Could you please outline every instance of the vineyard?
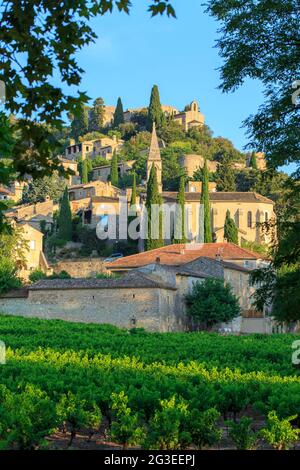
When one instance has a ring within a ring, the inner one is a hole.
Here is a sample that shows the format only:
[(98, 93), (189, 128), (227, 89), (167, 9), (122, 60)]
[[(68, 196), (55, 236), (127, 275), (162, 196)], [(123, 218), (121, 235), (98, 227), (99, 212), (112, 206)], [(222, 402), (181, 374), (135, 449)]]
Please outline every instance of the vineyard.
[[(4, 316), (0, 316), (0, 339), (6, 343), (6, 365), (0, 365), (1, 378), (0, 391), (0, 449), (14, 448), (27, 449), (49, 446), (49, 437), (59, 430), (67, 435), (71, 447), (78, 433), (85, 429), (90, 440), (101, 431), (104, 440), (116, 443), (123, 447), (134, 446), (151, 449), (173, 449), (217, 447), (221, 441), (224, 428), (234, 448), (254, 448), (257, 442), (264, 442), (276, 448), (290, 448), (299, 440), (300, 390), (300, 372), (292, 363), (292, 342), (300, 337), (293, 335), (274, 335), (224, 336), (206, 333), (149, 333), (136, 329), (129, 331), (106, 325), (82, 324)], [(253, 416), (261, 416), (263, 429), (258, 432), (253, 425)]]

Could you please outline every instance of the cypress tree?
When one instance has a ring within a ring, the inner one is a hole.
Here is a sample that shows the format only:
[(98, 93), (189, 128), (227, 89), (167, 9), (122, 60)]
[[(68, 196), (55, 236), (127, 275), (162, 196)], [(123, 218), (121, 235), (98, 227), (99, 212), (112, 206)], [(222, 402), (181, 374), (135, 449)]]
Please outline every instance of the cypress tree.
[[(181, 175), (179, 189), (176, 202), (177, 204), (176, 210), (178, 210), (178, 214), (175, 210), (175, 218), (176, 216), (174, 227), (175, 225), (173, 243), (176, 244), (182, 243), (186, 243), (187, 240), (185, 236), (185, 177)], [(179, 234), (181, 238), (176, 238)]]
[(150, 102), (148, 110), (147, 125), (147, 129), (152, 132), (153, 122), (155, 122), (157, 130), (158, 129), (160, 129), (165, 121), (165, 117), (161, 107), (159, 92), (157, 85), (154, 85), (151, 92)]
[(124, 123), (124, 114), (122, 101), (120, 97), (119, 96), (117, 103), (116, 110), (115, 108), (113, 123), (113, 127), (117, 128), (120, 124)]
[(114, 186), (118, 186), (119, 179), (118, 174), (118, 159), (116, 151), (114, 151), (113, 154), (111, 162), (111, 171), (110, 176), (111, 184)]
[(93, 106), (91, 110), (89, 124), (89, 131), (99, 131), (103, 128), (105, 113), (105, 106), (103, 98), (99, 97), (101, 98), (98, 98), (94, 101)]
[(205, 161), (202, 174), (202, 186), (201, 199), (201, 203), (204, 207), (203, 206), (204, 214), (204, 243), (212, 243), (211, 220), (210, 210), (209, 191), (209, 173), (206, 159)]
[(229, 158), (224, 157), (224, 158), (222, 162), (218, 167), (216, 174), (216, 178), (217, 188), (218, 191), (231, 192), (237, 191), (236, 190), (235, 174), (232, 167), (231, 162)]
[(84, 160), (83, 161), (81, 167), (81, 182), (84, 184), (88, 183), (88, 164), (86, 159)]
[(68, 188), (66, 187), (62, 198), (60, 202), (59, 214), (58, 219), (58, 238), (69, 242), (72, 238), (72, 216), (71, 209), (69, 201), (68, 192)]
[(251, 167), (256, 170), (258, 169), (257, 165), (257, 161), (256, 157), (255, 152), (252, 152), (250, 160), (250, 167)]
[[(159, 192), (157, 177), (157, 173), (155, 165), (153, 164), (150, 171), (149, 179), (147, 185), (147, 191), (146, 206), (148, 213), (148, 237), (145, 243), (145, 247), (147, 251), (153, 249), (158, 248), (164, 245), (163, 239), (162, 228), (162, 222), (163, 224), (162, 215), (161, 211), (159, 214), (158, 219), (151, 209), (153, 204), (161, 206), (162, 202), (162, 198)], [(158, 238), (152, 238), (153, 234), (151, 232), (151, 222), (153, 218), (155, 224), (158, 224)]]
[(136, 188), (136, 174), (134, 171), (133, 176), (133, 181), (131, 197), (130, 207), (135, 206), (136, 204), (136, 195), (137, 197)]
[(74, 116), (74, 119), (72, 120), (71, 127), (71, 136), (76, 140), (78, 140), (80, 136), (82, 136), (87, 133), (89, 124), (88, 115), (88, 108), (86, 105), (82, 104), (80, 108), (80, 110), (78, 116)]
[(238, 245), (238, 229), (234, 221), (231, 217), (230, 212), (231, 211), (227, 210), (226, 215), (224, 227), (224, 237), (227, 241), (228, 242), (233, 243)]

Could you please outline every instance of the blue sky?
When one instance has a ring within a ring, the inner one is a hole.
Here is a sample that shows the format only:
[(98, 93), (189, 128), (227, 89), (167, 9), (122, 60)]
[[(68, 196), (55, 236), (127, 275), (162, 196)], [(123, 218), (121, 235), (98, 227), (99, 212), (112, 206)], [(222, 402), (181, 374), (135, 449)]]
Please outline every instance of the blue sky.
[(212, 129), (215, 136), (221, 135), (230, 139), (240, 150), (247, 142), (245, 130), (241, 128), (242, 122), (248, 115), (257, 111), (258, 107), (263, 101), (260, 84), (250, 80), (234, 93), (224, 94), (217, 88), (220, 83), (218, 68), (222, 62), (214, 45), (217, 37), (217, 22), (204, 13), (201, 0), (173, 0), (177, 15), (177, 20), (164, 17), (151, 18), (147, 10), (148, 1), (134, 0), (130, 16), (116, 12), (94, 20), (92, 25), (98, 37), (96, 43), (87, 47), (77, 55), (79, 63), (85, 71), (81, 87), (93, 99), (102, 95), (107, 105), (116, 104), (117, 98), (121, 96), (124, 108), (148, 105), (152, 84), (158, 84), (162, 103), (169, 104), (181, 109), (195, 98), (199, 101), (201, 111), (206, 115), (206, 122)]

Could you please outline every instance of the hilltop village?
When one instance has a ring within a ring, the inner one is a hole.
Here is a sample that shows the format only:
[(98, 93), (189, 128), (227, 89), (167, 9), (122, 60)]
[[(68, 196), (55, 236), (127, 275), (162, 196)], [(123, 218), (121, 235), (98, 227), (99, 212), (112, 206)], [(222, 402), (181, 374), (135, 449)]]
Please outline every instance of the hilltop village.
[[(59, 167), (53, 175), (39, 179), (28, 175), (20, 181), (17, 177), (8, 185), (0, 188), (0, 198), (7, 206), (5, 217), (15, 228), (16, 244), (13, 256), (23, 287), (3, 293), (0, 302), (0, 308), (4, 313), (114, 324), (125, 327), (142, 327), (154, 331), (171, 331), (191, 329), (193, 325), (187, 316), (185, 299), (194, 282), (212, 278), (230, 284), (239, 301), (240, 314), (228, 327), (235, 332), (273, 332), (275, 327), (270, 316), (254, 308), (252, 295), (256, 287), (250, 287), (250, 274), (253, 269), (268, 265), (268, 249), (276, 237), (275, 231), (265, 229), (276, 220), (276, 205), (280, 203), (281, 186), (285, 179), (284, 173), (269, 174), (263, 153), (254, 152), (242, 153), (225, 137), (214, 137), (195, 99), (181, 111), (174, 107), (161, 104), (158, 89), (154, 85), (148, 107), (124, 110), (120, 97), (116, 106), (106, 106), (101, 98), (95, 100), (92, 107), (83, 106), (79, 117), (74, 118), (64, 132), (56, 137), (60, 144), (60, 151), (53, 157)], [(169, 206), (177, 202), (183, 208), (186, 233), (179, 238), (174, 236), (176, 217), (169, 238), (160, 236), (158, 240), (126, 240), (117, 237), (113, 240), (100, 240), (96, 233), (97, 223), (107, 224), (112, 210), (120, 217), (120, 197), (138, 217), (145, 206), (155, 202)], [(207, 195), (206, 238), (198, 245), (198, 210)]]

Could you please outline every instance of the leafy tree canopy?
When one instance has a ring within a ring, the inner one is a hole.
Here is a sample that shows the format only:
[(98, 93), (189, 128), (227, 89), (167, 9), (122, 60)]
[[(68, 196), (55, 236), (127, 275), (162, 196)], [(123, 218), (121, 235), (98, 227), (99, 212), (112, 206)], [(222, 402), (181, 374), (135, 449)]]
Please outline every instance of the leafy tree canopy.
[(214, 325), (223, 322), (228, 322), (232, 320), (240, 314), (240, 309), (238, 300), (232, 292), (232, 288), (220, 279), (207, 278), (202, 282), (196, 282), (193, 286), (191, 293), (186, 296), (186, 298), (188, 309), (188, 314), (190, 315), (201, 324), (205, 325), (207, 329), (210, 328)]

